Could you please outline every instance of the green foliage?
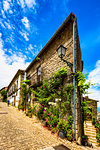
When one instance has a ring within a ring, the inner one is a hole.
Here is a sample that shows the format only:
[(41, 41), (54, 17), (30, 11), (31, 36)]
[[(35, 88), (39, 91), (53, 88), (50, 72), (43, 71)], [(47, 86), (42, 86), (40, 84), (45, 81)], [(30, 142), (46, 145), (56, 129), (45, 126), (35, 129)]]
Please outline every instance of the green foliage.
[(3, 90), (0, 92), (2, 97), (3, 97), (3, 100), (1, 101), (6, 102), (7, 102), (7, 91), (5, 90)]
[(63, 132), (67, 133), (67, 122), (63, 120), (60, 120), (60, 121), (57, 126), (58, 130), (65, 131)]
[[(72, 95), (73, 87), (72, 85), (68, 85), (67, 87), (63, 86), (64, 79), (67, 75), (67, 69), (65, 68), (61, 68), (56, 72), (55, 72), (53, 76), (47, 81), (48, 80), (43, 80), (43, 82), (41, 86), (39, 88), (38, 86), (36, 91), (32, 90), (32, 92), (37, 96), (35, 97), (38, 101), (43, 107), (47, 107), (49, 106), (49, 102), (55, 102), (56, 97), (57, 99), (61, 99), (61, 101), (57, 103), (57, 107), (55, 107), (57, 111), (57, 108), (59, 104), (59, 108), (61, 113), (62, 118), (67, 112), (71, 111), (71, 99)], [(54, 107), (52, 106), (53, 108), (51, 109), (54, 109)]]
[(32, 113), (32, 108), (29, 102), (28, 107), (28, 113)]
[(57, 126), (58, 130), (63, 131), (65, 132), (66, 136), (69, 140), (72, 140), (72, 123), (73, 121), (72, 116), (69, 116), (68, 119), (67, 123), (65, 120), (60, 120), (60, 121)]
[(31, 94), (31, 88), (29, 86), (30, 80), (23, 80), (21, 85), (20, 92), (22, 99), (22, 103), (23, 107), (25, 107), (26, 110), (27, 99), (28, 97), (28, 94)]
[(97, 142), (100, 144), (100, 130), (96, 135)]
[(96, 123), (95, 118), (92, 118), (92, 124), (95, 124)]
[(84, 94), (88, 93), (87, 92), (87, 91), (92, 84), (89, 82), (86, 83), (86, 79), (85, 79), (87, 74), (84, 75), (82, 72), (78, 71), (75, 76), (76, 76), (76, 77), (78, 81), (78, 86), (80, 87), (80, 91), (81, 95)]
[(84, 134), (81, 138), (83, 139), (81, 140), (88, 140), (88, 137), (85, 135)]
[(20, 103), (18, 106), (19, 111), (21, 109), (23, 109), (23, 107)]
[(36, 57), (37, 62), (39, 60), (41, 59), (38, 57)]
[(95, 120), (95, 118), (92, 119), (93, 126), (94, 124), (97, 131), (96, 136), (96, 138), (98, 143), (100, 144), (100, 126), (99, 121)]
[(69, 116), (68, 117), (68, 122), (71, 126), (73, 122), (73, 119), (71, 115)]
[(32, 114), (35, 115), (36, 109), (36, 105), (34, 105), (32, 109)]
[(87, 106), (88, 101), (81, 101), (81, 103), (82, 115), (85, 117), (82, 119), (86, 120), (87, 115), (92, 115), (91, 111), (90, 110)]
[(72, 129), (68, 129), (67, 132), (67, 139), (71, 141), (72, 139)]
[(38, 110), (36, 110), (36, 116), (39, 118), (37, 119), (42, 119), (43, 115), (44, 106), (43, 108), (43, 106), (39, 106)]

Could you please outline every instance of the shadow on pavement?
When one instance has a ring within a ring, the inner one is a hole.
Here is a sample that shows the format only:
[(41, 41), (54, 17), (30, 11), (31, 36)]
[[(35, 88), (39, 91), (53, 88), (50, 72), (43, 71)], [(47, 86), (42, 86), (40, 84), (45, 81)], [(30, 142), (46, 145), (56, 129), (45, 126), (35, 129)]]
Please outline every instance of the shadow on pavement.
[(8, 112), (0, 112), (0, 114), (8, 114)]
[(68, 148), (62, 144), (54, 147), (52, 147), (56, 150), (72, 150)]

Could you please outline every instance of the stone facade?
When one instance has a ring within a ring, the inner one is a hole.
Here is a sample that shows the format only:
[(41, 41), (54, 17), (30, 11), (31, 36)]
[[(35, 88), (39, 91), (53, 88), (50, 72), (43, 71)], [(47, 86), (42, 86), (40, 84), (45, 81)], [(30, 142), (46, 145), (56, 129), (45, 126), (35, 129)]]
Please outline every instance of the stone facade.
[(19, 102), (21, 101), (20, 90), (21, 81), (24, 80), (24, 70), (21, 70), (19, 69), (10, 83), (8, 87), (7, 94), (7, 98), (10, 102), (12, 105), (17, 106), (18, 106)]
[(87, 106), (90, 110), (92, 113), (91, 115), (87, 115), (87, 120), (92, 120), (92, 118), (95, 118), (97, 121), (97, 102), (99, 101), (88, 98), (88, 96), (85, 97), (83, 97), (83, 101), (86, 101), (87, 102)]
[[(0, 91), (1, 93), (3, 90), (7, 90), (7, 87), (3, 87)], [(3, 100), (3, 98), (1, 94), (0, 95), (0, 102), (4, 101)]]
[[(72, 12), (66, 19), (56, 32), (48, 42), (37, 56), (27, 68), (26, 70), (27, 78), (31, 79), (30, 80), (30, 86), (33, 87), (38, 83), (38, 68), (41, 67), (40, 70), (41, 68), (40, 82), (44, 79), (48, 79), (53, 75), (55, 71), (59, 70), (61, 67), (65, 67), (67, 66), (68, 74), (65, 84), (73, 83), (73, 78), (71, 69), (68, 67), (66, 63), (61, 60), (57, 55), (57, 51), (56, 51), (59, 46), (62, 45), (67, 48), (66, 54), (63, 58), (73, 64), (73, 17), (75, 21), (75, 67), (76, 65), (75, 70), (76, 72), (80, 70), (81, 72), (82, 70), (81, 51), (80, 46), (78, 33), (76, 17)], [(76, 123), (75, 122), (76, 130), (76, 138), (77, 142), (80, 138), (81, 136), (81, 117), (80, 108), (81, 98), (79, 95), (79, 91), (76, 83), (75, 95), (76, 107), (76, 119), (75, 117)], [(31, 102), (32, 105), (34, 102), (34, 95), (32, 95)], [(74, 118), (73, 103), (73, 99), (72, 101), (72, 114)], [(38, 61), (37, 57), (41, 58)], [(74, 129), (74, 125), (73, 123), (73, 127)]]

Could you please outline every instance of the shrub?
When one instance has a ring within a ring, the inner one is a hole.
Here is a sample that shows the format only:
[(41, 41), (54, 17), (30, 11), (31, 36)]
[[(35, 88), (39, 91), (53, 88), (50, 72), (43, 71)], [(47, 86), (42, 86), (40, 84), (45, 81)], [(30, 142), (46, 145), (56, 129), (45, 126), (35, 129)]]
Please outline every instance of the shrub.
[(24, 107), (20, 104), (19, 103), (18, 108), (19, 110), (23, 108)]
[(35, 114), (36, 110), (36, 105), (34, 105), (32, 109), (32, 114), (37, 115)]
[(68, 129), (67, 132), (67, 139), (71, 141), (72, 139), (72, 129)]
[(97, 141), (100, 145), (100, 131), (99, 131), (96, 136)]
[(40, 109), (36, 110), (36, 116), (39, 118), (37, 119), (42, 119), (43, 115), (44, 106), (43, 108), (43, 106), (39, 106), (39, 108)]
[(68, 117), (68, 122), (71, 126), (73, 122), (73, 119), (71, 115), (69, 116)]
[(67, 122), (63, 120), (60, 120), (60, 121), (57, 126), (57, 129), (60, 131), (66, 132), (65, 133), (67, 137)]
[(92, 118), (92, 124), (95, 124), (96, 123), (95, 118)]

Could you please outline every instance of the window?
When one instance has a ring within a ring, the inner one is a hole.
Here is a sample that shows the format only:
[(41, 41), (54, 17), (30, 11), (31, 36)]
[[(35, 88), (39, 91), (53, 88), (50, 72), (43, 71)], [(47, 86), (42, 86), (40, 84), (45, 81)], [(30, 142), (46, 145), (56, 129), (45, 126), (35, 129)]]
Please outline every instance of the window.
[(37, 81), (40, 82), (41, 72), (41, 67), (40, 65), (37, 69)]

